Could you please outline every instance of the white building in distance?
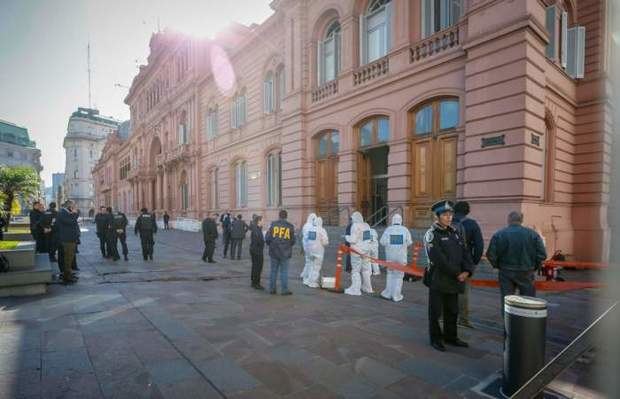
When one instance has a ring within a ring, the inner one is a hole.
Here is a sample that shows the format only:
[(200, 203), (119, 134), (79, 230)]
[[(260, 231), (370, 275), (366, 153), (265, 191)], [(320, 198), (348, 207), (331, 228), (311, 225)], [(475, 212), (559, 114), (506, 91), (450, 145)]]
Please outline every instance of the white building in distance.
[(99, 110), (79, 107), (77, 111), (73, 113), (69, 119), (67, 132), (63, 144), (66, 154), (64, 181), (64, 193), (68, 199), (74, 200), (82, 215), (86, 216), (89, 210), (94, 207), (94, 183), (91, 171), (98, 160), (108, 135), (117, 130), (120, 122), (111, 117), (100, 116)]

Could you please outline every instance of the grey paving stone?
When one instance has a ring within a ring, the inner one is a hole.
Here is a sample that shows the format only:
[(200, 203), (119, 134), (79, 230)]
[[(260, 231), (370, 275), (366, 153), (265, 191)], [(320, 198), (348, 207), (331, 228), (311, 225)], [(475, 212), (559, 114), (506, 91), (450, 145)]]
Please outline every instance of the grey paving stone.
[(41, 381), (41, 390), (43, 399), (56, 399), (60, 398), (65, 399), (95, 399), (104, 398), (101, 392), (96, 377), (92, 374), (75, 374), (77, 375), (65, 376), (54, 375), (52, 376), (44, 376)]
[(356, 373), (360, 375), (373, 384), (382, 388), (392, 384), (404, 378), (406, 375), (399, 371), (368, 357), (364, 357), (359, 359), (354, 363), (353, 367)]
[(154, 382), (150, 374), (145, 370), (138, 370), (125, 375), (121, 378), (101, 382), (101, 388), (103, 393), (106, 398), (111, 398), (144, 399), (161, 399), (163, 396), (159, 388)]
[(217, 391), (207, 382), (201, 377), (193, 378), (182, 380), (167, 384), (159, 385), (159, 388), (164, 398), (175, 399), (183, 398), (202, 399), (221, 399), (222, 395)]
[(77, 375), (82, 374), (93, 373), (93, 370), (90, 358), (85, 348), (80, 348), (63, 351), (47, 352), (42, 353), (42, 375), (55, 377), (60, 376)]
[(84, 347), (84, 342), (82, 334), (79, 329), (69, 328), (59, 329), (45, 331), (43, 334), (43, 351), (45, 352), (70, 350)]
[(336, 393), (341, 396), (347, 399), (351, 398), (360, 399), (371, 398), (376, 394), (377, 388), (369, 383), (363, 379), (358, 377), (355, 377), (344, 382), (341, 386), (336, 389)]
[(443, 387), (444, 389), (449, 390), (460, 393), (464, 391), (468, 391), (471, 388), (478, 384), (481, 381), (465, 375), (463, 375)]
[(41, 369), (41, 353), (37, 350), (26, 350), (24, 351), (0, 353), (0, 374), (8, 373), (12, 373), (24, 371), (37, 371)]
[(270, 390), (279, 395), (286, 395), (303, 390), (310, 383), (309, 379), (302, 374), (295, 366), (286, 366), (278, 362), (258, 362), (245, 365), (242, 367)]
[(173, 384), (183, 380), (200, 378), (200, 376), (191, 364), (184, 359), (175, 359), (173, 360), (166, 360), (149, 363), (145, 365), (146, 368), (152, 376), (154, 381), (159, 385), (168, 384)]
[(39, 397), (41, 393), (40, 374), (40, 370), (26, 370), (21, 372), (9, 373), (0, 373), (0, 398), (20, 398)]
[(429, 383), (439, 386), (443, 386), (452, 382), (461, 377), (462, 374), (459, 370), (453, 369), (447, 364), (443, 362), (441, 363), (428, 359), (422, 360), (415, 358), (410, 358), (401, 363), (399, 368), (404, 374), (412, 375)]
[(222, 358), (214, 358), (216, 359), (206, 360), (198, 364), (199, 370), (220, 390), (227, 393), (231, 393), (253, 389), (259, 385), (259, 382), (252, 376), (230, 359)]

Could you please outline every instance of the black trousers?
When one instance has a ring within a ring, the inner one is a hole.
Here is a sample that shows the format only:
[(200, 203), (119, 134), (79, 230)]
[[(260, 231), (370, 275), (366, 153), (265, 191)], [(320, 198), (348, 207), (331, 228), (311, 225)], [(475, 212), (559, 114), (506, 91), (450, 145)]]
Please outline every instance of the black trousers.
[[(225, 231), (223, 234), (223, 245), (224, 243), (223, 257), (226, 257), (228, 250), (230, 243), (231, 245), (231, 241), (230, 232)], [(231, 256), (232, 258), (232, 254), (231, 252)]]
[(205, 248), (202, 257), (203, 260), (207, 258), (209, 262), (213, 261), (213, 256), (215, 248), (215, 241), (205, 241)]
[[(431, 342), (453, 341), (457, 339), (458, 298), (458, 294), (447, 293), (443, 293), (437, 290), (429, 289), (429, 302), (428, 306), (429, 314), (429, 330)], [(443, 313), (443, 333), (439, 324), (439, 320)]]
[(499, 273), (499, 280), (501, 296), (501, 308), (502, 316), (504, 313), (504, 296), (515, 294), (518, 288), (520, 295), (536, 297), (536, 291), (534, 283), (535, 279), (535, 270), (527, 271), (500, 270)]
[(106, 250), (106, 240), (105, 233), (98, 233), (100, 232), (96, 233), (99, 240), (100, 246), (100, 250), (103, 257), (109, 256)]
[(55, 241), (55, 238), (51, 232), (49, 233), (44, 233), (45, 237), (45, 244), (48, 250), (48, 253), (50, 261), (55, 260), (56, 258), (57, 245)]
[(252, 267), (251, 265), (251, 282), (253, 286), (260, 285), (261, 276), (263, 267), (263, 260), (264, 262), (263, 252), (254, 252), (250, 251)]
[(117, 248), (116, 243), (116, 233), (114, 232), (108, 232), (106, 235), (106, 243), (107, 253), (109, 257), (110, 255), (113, 259), (117, 259), (120, 258)]
[(169, 229), (169, 223), (168, 221), (164, 221), (164, 228), (165, 230)]
[(126, 256), (128, 255), (128, 249), (126, 241), (126, 232), (122, 232), (124, 233), (117, 233), (116, 235), (116, 239), (114, 245), (114, 250), (115, 248), (117, 255), (118, 253), (118, 248), (117, 250), (118, 241), (120, 241), (123, 255)]
[(46, 242), (44, 234), (41, 231), (37, 230), (32, 230), (31, 228), (31, 234), (36, 243), (36, 252), (41, 253), (45, 253), (47, 252), (47, 248), (45, 244)]
[(147, 259), (148, 255), (152, 257), (153, 253), (154, 241), (152, 232), (141, 232), (140, 235), (141, 242), (142, 252), (144, 259)]
[(231, 259), (240, 259), (241, 256), (243, 239), (236, 239), (231, 238), (231, 249), (230, 253)]

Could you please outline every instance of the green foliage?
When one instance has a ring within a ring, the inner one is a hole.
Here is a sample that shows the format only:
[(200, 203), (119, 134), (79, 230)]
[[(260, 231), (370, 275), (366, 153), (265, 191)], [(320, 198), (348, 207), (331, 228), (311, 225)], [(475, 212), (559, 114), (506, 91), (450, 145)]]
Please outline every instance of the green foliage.
[(22, 166), (0, 166), (0, 195), (3, 199), (2, 203), (5, 213), (10, 214), (12, 206), (16, 198), (20, 197), (24, 199), (28, 199), (38, 193), (40, 188), (40, 179), (37, 173), (32, 167)]

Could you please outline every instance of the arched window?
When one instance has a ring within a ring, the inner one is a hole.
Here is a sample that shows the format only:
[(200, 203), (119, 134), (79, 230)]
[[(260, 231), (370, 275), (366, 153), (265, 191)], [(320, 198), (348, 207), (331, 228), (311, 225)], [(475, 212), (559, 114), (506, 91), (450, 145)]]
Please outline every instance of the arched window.
[(218, 174), (219, 170), (216, 166), (210, 169), (208, 174), (209, 178), (209, 190), (210, 188), (209, 197), (209, 209), (213, 210), (219, 208), (219, 195), (218, 178)]
[(549, 42), (546, 47), (545, 51), (547, 58), (558, 63), (565, 69), (567, 74), (574, 78), (583, 78), (585, 65), (585, 27), (577, 25), (573, 25), (570, 21), (574, 21), (571, 9), (562, 1), (557, 1), (553, 4), (545, 8), (545, 26), (549, 35)]
[(179, 119), (178, 132), (178, 144), (182, 145), (184, 144), (188, 144), (189, 138), (187, 123), (187, 115), (185, 111), (183, 111)]
[(324, 133), (317, 138), (316, 153), (316, 159), (323, 159), (335, 156), (338, 154), (340, 145), (339, 133), (336, 129), (332, 131), (328, 131)]
[(318, 78), (317, 80), (319, 85), (321, 85), (332, 80), (336, 79), (340, 69), (340, 54), (341, 28), (338, 21), (334, 21), (328, 28), (324, 37), (318, 44), (317, 68)]
[(231, 128), (239, 128), (245, 124), (246, 120), (246, 95), (244, 90), (238, 94), (234, 96), (231, 105)]
[(235, 200), (235, 204), (237, 208), (242, 208), (247, 206), (247, 185), (248, 187), (247, 165), (246, 161), (241, 160), (234, 163)]
[(218, 133), (218, 106), (216, 105), (209, 108), (206, 115), (205, 122), (205, 126), (207, 139), (212, 139), (216, 137)]
[(432, 101), (421, 106), (414, 112), (413, 129), (413, 134), (416, 136), (426, 135), (456, 128), (459, 124), (460, 110), (458, 98), (447, 98)]
[(271, 114), (274, 110), (274, 78), (273, 74), (270, 70), (265, 77), (263, 84), (263, 98), (264, 114)]
[(188, 177), (186, 171), (183, 171), (181, 175), (180, 194), (181, 192), (181, 210), (185, 210), (189, 209), (189, 204), (190, 200), (189, 191)]
[(421, 0), (422, 36), (427, 37), (456, 24), (463, 12), (463, 0)]
[(365, 14), (360, 16), (360, 32), (361, 36), (360, 49), (360, 64), (363, 65), (374, 61), (386, 55), (391, 47), (391, 34), (392, 4), (390, 0), (372, 0)]
[(281, 205), (281, 153), (279, 151), (268, 154), (267, 159), (267, 182), (267, 206), (272, 207), (277, 207)]
[(276, 101), (275, 110), (281, 110), (282, 106), (282, 102), (285, 96), (286, 89), (285, 82), (285, 75), (284, 66), (280, 65), (277, 69), (275, 74), (276, 94)]
[(359, 129), (359, 147), (366, 147), (388, 142), (390, 138), (390, 130), (389, 119), (386, 117), (375, 117), (364, 122)]

